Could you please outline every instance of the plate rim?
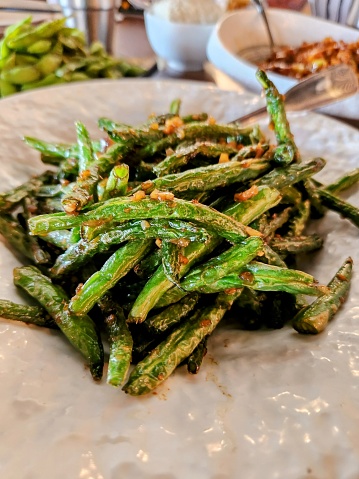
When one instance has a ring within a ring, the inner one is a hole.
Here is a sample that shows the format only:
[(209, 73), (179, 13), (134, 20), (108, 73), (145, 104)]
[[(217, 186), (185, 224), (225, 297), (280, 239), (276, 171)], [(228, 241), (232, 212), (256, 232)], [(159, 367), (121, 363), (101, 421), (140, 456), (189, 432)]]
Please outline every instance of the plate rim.
[[(301, 392), (301, 388), (293, 390), (291, 386), (286, 389), (286, 381), (289, 377), (287, 368), (287, 374), (281, 384), (276, 388), (268, 389), (273, 395), (264, 398), (259, 388), (259, 394), (262, 399), (266, 399), (264, 407), (267, 424), (264, 424), (262, 429), (256, 430), (258, 419), (263, 411), (259, 411), (251, 417), (252, 430), (245, 419), (248, 412), (244, 409), (237, 409), (237, 406), (243, 405), (241, 398), (247, 379), (243, 377), (244, 385), (241, 384), (241, 378), (231, 366), (231, 352), (235, 357), (236, 351), (231, 346), (227, 349), (220, 345), (225, 357), (223, 371), (236, 375), (238, 386), (233, 391), (238, 393), (236, 398), (229, 396), (232, 390), (226, 391), (223, 387), (228, 383), (220, 378), (213, 378), (220, 370), (213, 365), (207, 364), (206, 369), (212, 375), (212, 379), (196, 378), (193, 382), (189, 379), (184, 379), (182, 372), (178, 372), (178, 379), (184, 386), (183, 397), (176, 379), (168, 386), (172, 391), (172, 396), (166, 397), (168, 390), (164, 389), (163, 396), (138, 398), (128, 398), (122, 394), (117, 395), (102, 382), (99, 387), (88, 380), (87, 371), (78, 372), (77, 368), (78, 364), (74, 365), (74, 377), (84, 382), (76, 385), (76, 389), (79, 399), (70, 397), (70, 393), (74, 394), (73, 381), (65, 394), (61, 391), (58, 398), (54, 399), (53, 394), (57, 389), (55, 384), (58, 378), (50, 378), (45, 366), (40, 364), (37, 369), (43, 371), (33, 371), (34, 377), (40, 377), (43, 382), (34, 384), (32, 376), (28, 377), (25, 385), (19, 384), (12, 399), (4, 395), (8, 393), (4, 388), (2, 394), (6, 399), (4, 410), (8, 411), (12, 405), (11, 411), (29, 413), (30, 419), (33, 417), (35, 423), (42, 427), (51, 425), (51, 439), (43, 433), (44, 438), (39, 444), (39, 434), (36, 428), (26, 435), (25, 440), (20, 444), (16, 455), (19, 455), (19, 468), (26, 465), (27, 477), (31, 478), (35, 474), (38, 479), (45, 479), (47, 461), (54, 459), (54, 454), (68, 452), (67, 461), (60, 461), (59, 468), (69, 467), (69, 476), (75, 468), (74, 461), (78, 468), (81, 460), (81, 466), (91, 472), (91, 476), (102, 477), (116, 477), (110, 473), (115, 471), (117, 477), (122, 476), (118, 471), (121, 464), (127, 464), (127, 470), (137, 471), (137, 477), (149, 478), (162, 477), (177, 479), (184, 479), (190, 476), (191, 469), (197, 472), (196, 477), (199, 479), (235, 477), (235, 472), (241, 466), (249, 476), (256, 479), (264, 478), (258, 473), (258, 468), (263, 468), (262, 474), (268, 466), (266, 478), (275, 479), (276, 467), (288, 466), (288, 459), (278, 463), (284, 452), (292, 452), (291, 468), (288, 472), (288, 479), (296, 479), (305, 475), (305, 469), (298, 469), (298, 461), (300, 466), (314, 466), (320, 468), (315, 461), (321, 458), (326, 449), (327, 442), (317, 444), (318, 436), (312, 437), (312, 444), (301, 442), (302, 449), (298, 454), (289, 446), (298, 444), (297, 434), (293, 434), (295, 438), (291, 443), (287, 433), (293, 432), (293, 418), (299, 418), (300, 414), (293, 414), (291, 408), (299, 407), (306, 408), (309, 412), (307, 417), (302, 413), (304, 427), (306, 427), (306, 421), (310, 421), (309, 426), (298, 433), (302, 436), (304, 432), (313, 433), (315, 421), (322, 420), (325, 427), (331, 418), (321, 401), (318, 408), (322, 407), (322, 411), (317, 412), (313, 403), (315, 399), (316, 387), (311, 395), (304, 389), (306, 395), (303, 400), (298, 398)], [(359, 465), (359, 460), (352, 457), (354, 448), (348, 450), (348, 446), (345, 442), (344, 445), (334, 457), (338, 461), (337, 469), (345, 467), (348, 473), (341, 477), (350, 478), (350, 464)], [(194, 82), (195, 87), (202, 88), (209, 94), (213, 91), (221, 96), (226, 95), (229, 99), (232, 95), (257, 97), (257, 95), (245, 92), (241, 93), (222, 89), (213, 84)], [(247, 361), (253, 354), (260, 349), (255, 346), (260, 343), (259, 339), (253, 344), (248, 346), (254, 350), (246, 350), (246, 342), (235, 343), (235, 346), (243, 346), (242, 351), (246, 364), (246, 371), (248, 370)], [(310, 114), (331, 123), (340, 124), (344, 128), (353, 130), (358, 134), (357, 130), (334, 119), (314, 112)], [(38, 392), (37, 388), (44, 388), (43, 383), (50, 379), (54, 382), (49, 383), (53, 389), (44, 391), (45, 399), (36, 402)], [(23, 438), (23, 430), (19, 430), (19, 424), (9, 431), (10, 439), (9, 444), (13, 443), (17, 436)], [(253, 431), (255, 440), (267, 433), (267, 441), (257, 445), (250, 444), (251, 436), (245, 437), (246, 433)], [(27, 457), (25, 449), (34, 440), (35, 444), (29, 451), (34, 452), (33, 461), (25, 465), (23, 459)], [(315, 347), (309, 338), (307, 350), (312, 352), (319, 363), (320, 346)], [(12, 323), (14, 329), (26, 329), (27, 338), (37, 335), (38, 331)], [(156, 80), (161, 85), (170, 81), (172, 85), (184, 84), (191, 89), (191, 85), (186, 81), (180, 80)], [(149, 79), (128, 79), (126, 80), (107, 80), (111, 82), (117, 81), (120, 89), (123, 81), (132, 82), (154, 82)], [(290, 357), (283, 357), (287, 366), (289, 359), (296, 363), (297, 357), (287, 352), (283, 341), (283, 354), (288, 353)], [(277, 444), (279, 438), (276, 434), (276, 425), (280, 428), (278, 432), (283, 433), (284, 445), (280, 448)], [(256, 457), (264, 459), (268, 456), (268, 449), (271, 454), (270, 467), (265, 461), (262, 467)], [(87, 413), (91, 412), (96, 407), (97, 417), (91, 417), (91, 421), (85, 424)], [(78, 83), (60, 85), (55, 88), (81, 88)], [(26, 351), (22, 351), (20, 357), (15, 365), (21, 368), (20, 362), (22, 358), (28, 358)], [(264, 349), (269, 352), (272, 344), (267, 335)], [(29, 363), (34, 366), (40, 360), (30, 354)], [(329, 345), (331, 340), (335, 348), (334, 340), (329, 337), (321, 337), (324, 343)], [(171, 468), (175, 462), (172, 452), (171, 445), (173, 449), (173, 455), (177, 454), (181, 462), (177, 462), (177, 467)], [(282, 413), (284, 417), (289, 417), (288, 422), (281, 423), (280, 407), (283, 407)], [(343, 439), (344, 425), (339, 423), (339, 438)], [(348, 466), (342, 465), (347, 462), (347, 455), (343, 456), (343, 452), (352, 453)], [(7, 100), (22, 102), (20, 95), (11, 97)], [(37, 95), (43, 93), (36, 89), (25, 93), (32, 95)], [(208, 395), (205, 399), (200, 391), (203, 384)], [(71, 365), (76, 358), (71, 357), (70, 361), (65, 357), (66, 364)], [(229, 423), (228, 419), (238, 416), (238, 422)], [(59, 479), (59, 472), (54, 470), (52, 478)], [(324, 368), (329, 367), (325, 361), (321, 361), (320, 367)], [(47, 349), (46, 333), (40, 334), (43, 338)], [(345, 324), (341, 321), (343, 331), (349, 331)], [(42, 463), (37, 462), (41, 453), (44, 459)], [(296, 402), (291, 398), (290, 394), (297, 394)], [(174, 418), (173, 409), (178, 406), (175, 410), (178, 414), (178, 418)], [(108, 469), (103, 465), (108, 457), (109, 459)], [(52, 345), (57, 344), (53, 337), (49, 339)], [(248, 404), (248, 411), (254, 412), (252, 405)], [(153, 410), (158, 414), (151, 422)], [(241, 364), (236, 355), (239, 367), (239, 371), (243, 370)], [(7, 370), (6, 376), (10, 376), (14, 371)], [(70, 433), (73, 433), (72, 442), (68, 442)], [(281, 338), (286, 337), (287, 330), (282, 332)], [(183, 412), (180, 407), (183, 402), (186, 404)], [(188, 412), (192, 414), (192, 418), (183, 415)], [(352, 397), (352, 389), (350, 395), (348, 392), (348, 402)], [(283, 396), (285, 390), (289, 391), (288, 396)], [(79, 409), (80, 400), (81, 398), (83, 409)], [(17, 410), (11, 401), (16, 400)], [(240, 422), (239, 416), (243, 416), (244, 423)], [(179, 449), (172, 446), (177, 444), (181, 449), (178, 455)], [(194, 430), (190, 429), (190, 424), (195, 424)], [(27, 419), (25, 418), (21, 425), (26, 425)], [(228, 378), (230, 388), (234, 385)], [(244, 454), (238, 453), (242, 446)], [(60, 449), (55, 447), (55, 438)], [(90, 82), (83, 82), (83, 86), (86, 84), (90, 86)], [(101, 399), (102, 395), (107, 397), (105, 401)], [(328, 438), (328, 445), (334, 441)], [(27, 468), (34, 468), (30, 474)], [(302, 420), (298, 420), (298, 424), (302, 426)], [(267, 365), (261, 368), (264, 373)], [(149, 462), (145, 462), (146, 457), (149, 457)], [(19, 342), (21, 338), (12, 339)], [(67, 445), (65, 450), (65, 439), (67, 439)], [(222, 465), (226, 463), (227, 471)], [(6, 104), (0, 102), (0, 113), (1, 106)], [(278, 332), (274, 332), (273, 336), (277, 336)], [(22, 347), (17, 343), (18, 350)], [(318, 471), (313, 467), (314, 474)], [(101, 411), (101, 405), (106, 406)], [(125, 423), (120, 422), (125, 417)], [(344, 415), (344, 408), (340, 412)], [(13, 468), (11, 472), (16, 476)], [(10, 336), (4, 333), (3, 337)], [(160, 459), (156, 462), (157, 458), (156, 453)], [(68, 429), (70, 423), (72, 430)], [(62, 353), (62, 348), (57, 351)], [(55, 412), (50, 415), (50, 410)], [(256, 456), (251, 456), (252, 451)], [(93, 396), (89, 396), (93, 390)], [(143, 425), (140, 431), (139, 425)], [(235, 428), (235, 434), (231, 435)], [(14, 467), (11, 463), (8, 467)], [(8, 471), (5, 464), (5, 472)], [(279, 358), (284, 356), (280, 353)], [(324, 400), (328, 397), (323, 395)], [(357, 397), (354, 402), (358, 403)], [(117, 456), (113, 455), (116, 450)], [(85, 404), (87, 399), (89, 405)], [(13, 348), (16, 349), (16, 342)], [(329, 369), (324, 369), (325, 373)], [(210, 425), (213, 430), (209, 430)], [(156, 442), (158, 442), (158, 452)], [(166, 457), (170, 455), (170, 460)], [(171, 460), (171, 465), (167, 464)], [(249, 465), (251, 467), (249, 475)], [(232, 471), (233, 476), (229, 476)], [(94, 88), (97, 86), (93, 83)], [(317, 340), (317, 344), (321, 341)], [(254, 405), (258, 404), (254, 401)], [(41, 446), (45, 446), (44, 450)], [(149, 456), (145, 455), (149, 452)], [(93, 466), (92, 470), (89, 466)], [(127, 477), (124, 473), (123, 477)]]

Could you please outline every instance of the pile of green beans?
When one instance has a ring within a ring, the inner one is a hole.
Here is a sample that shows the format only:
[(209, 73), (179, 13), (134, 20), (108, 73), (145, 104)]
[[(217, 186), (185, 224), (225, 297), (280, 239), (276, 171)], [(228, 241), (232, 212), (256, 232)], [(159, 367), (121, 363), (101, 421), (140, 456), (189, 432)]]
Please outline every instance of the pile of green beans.
[[(290, 129), (281, 96), (262, 70), (256, 73), (266, 95), (269, 116), (275, 131), (275, 143), (268, 140), (258, 126), (244, 128), (239, 124), (220, 124), (206, 113), (180, 115), (181, 99), (174, 100), (166, 113), (150, 117), (139, 125), (128, 125), (103, 117), (97, 122), (105, 137), (92, 139), (83, 123), (76, 121), (77, 144), (55, 144), (26, 136), (25, 142), (40, 153), (43, 162), (53, 168), (0, 195), (0, 232), (13, 250), (26, 259), (26, 265), (14, 269), (14, 283), (37, 302), (37, 306), (18, 305), (6, 300), (0, 301), (0, 315), (4, 318), (59, 329), (84, 358), (94, 379), (101, 379), (104, 368), (103, 340), (109, 343), (107, 382), (133, 396), (152, 392), (180, 365), (186, 364), (189, 373), (197, 374), (209, 345), (208, 339), (220, 322), (228, 318), (243, 329), (280, 328), (289, 323), (299, 333), (317, 334), (324, 330), (348, 294), (352, 271), (351, 257), (343, 260), (326, 284), (319, 284), (314, 277), (296, 267), (297, 254), (310, 254), (323, 246), (323, 237), (306, 233), (310, 219), (333, 209), (359, 227), (359, 210), (338, 197), (339, 193), (359, 181), (359, 168), (329, 185), (320, 184), (313, 176), (326, 165), (323, 158), (302, 159)], [(309, 306), (307, 295), (315, 297)]]
[(23, 20), (6, 28), (4, 35), (0, 42), (0, 98), (21, 91), (68, 82), (89, 80), (95, 78), (110, 78), (133, 77), (143, 75), (146, 71), (141, 67), (124, 59), (114, 57), (107, 53), (103, 45), (98, 41), (86, 46), (84, 33), (75, 28), (69, 28), (65, 26), (66, 18), (61, 18), (33, 25), (31, 15)]

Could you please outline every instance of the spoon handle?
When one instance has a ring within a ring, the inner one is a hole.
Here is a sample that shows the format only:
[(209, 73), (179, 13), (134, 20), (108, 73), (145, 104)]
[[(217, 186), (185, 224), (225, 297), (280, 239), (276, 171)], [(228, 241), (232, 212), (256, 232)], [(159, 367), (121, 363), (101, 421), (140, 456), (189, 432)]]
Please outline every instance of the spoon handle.
[[(327, 68), (303, 80), (287, 91), (284, 97), (285, 101), (286, 111), (298, 111), (313, 110), (331, 104), (349, 97), (357, 93), (359, 88), (358, 77), (352, 68), (347, 65), (343, 64)], [(232, 123), (251, 124), (258, 121), (267, 115), (266, 107), (262, 107), (233, 121)]]
[(311, 110), (348, 97), (358, 91), (358, 76), (350, 66), (345, 64), (342, 64), (324, 69), (317, 73), (303, 80), (286, 92), (285, 98), (287, 106), (289, 103), (292, 110)]
[(274, 42), (271, 30), (264, 5), (264, 4), (263, 0), (252, 0), (252, 1), (255, 6), (257, 10), (261, 15), (264, 21), (269, 38), (270, 42), (270, 46), (273, 51), (274, 47)]

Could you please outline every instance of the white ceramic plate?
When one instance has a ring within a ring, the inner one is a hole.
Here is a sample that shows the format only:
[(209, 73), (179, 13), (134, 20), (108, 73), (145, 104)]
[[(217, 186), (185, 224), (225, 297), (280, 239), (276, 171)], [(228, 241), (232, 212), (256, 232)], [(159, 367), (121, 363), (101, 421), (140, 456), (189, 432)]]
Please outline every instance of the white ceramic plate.
[[(139, 398), (129, 397), (105, 384), (93, 382), (81, 359), (59, 333), (2, 320), (0, 324), (0, 476), (5, 479), (126, 479), (130, 478), (153, 479), (324, 479), (357, 479), (359, 475), (359, 340), (358, 336), (359, 298), (358, 276), (356, 271), (349, 299), (324, 333), (314, 337), (300, 336), (289, 327), (274, 331), (243, 332), (232, 327), (220, 327), (209, 340), (209, 351), (198, 376), (190, 376), (182, 367), (154, 394)], [(0, 190), (16, 185), (43, 168), (36, 154), (21, 142), (22, 135), (31, 135), (54, 141), (72, 141), (75, 137), (73, 123), (79, 119), (88, 126), (94, 137), (99, 137), (95, 119), (104, 115), (129, 123), (138, 123), (154, 112), (165, 112), (173, 98), (182, 97), (183, 113), (207, 111), (220, 120), (227, 121), (256, 106), (258, 97), (219, 90), (207, 83), (124, 79), (74, 84), (20, 94), (0, 101), (0, 155), (1, 167)], [(290, 117), (293, 130), (305, 158), (320, 155), (328, 160), (327, 167), (318, 178), (328, 182), (357, 165), (358, 131), (316, 114)], [(303, 265), (322, 282), (327, 282), (344, 259), (351, 253), (357, 269), (359, 264), (358, 229), (330, 212), (325, 219), (317, 222), (316, 228), (325, 238), (325, 248)], [(1, 242), (0, 247), (0, 297), (17, 301), (24, 301), (12, 285), (12, 269), (19, 262)], [(354, 188), (346, 195), (359, 207), (359, 191)]]
[[(268, 44), (268, 36), (265, 29), (263, 20), (258, 12), (251, 7), (224, 15), (217, 25), (211, 36), (207, 46), (207, 56), (210, 62), (250, 91), (259, 93), (261, 88), (255, 77), (257, 66), (241, 58), (238, 53), (241, 49), (251, 46)], [(304, 41), (309, 42), (320, 41), (327, 37), (348, 42), (359, 40), (359, 31), (330, 21), (289, 10), (275, 9), (268, 9), (268, 18), (273, 34), (274, 42), (279, 45), (300, 46)], [(332, 115), (346, 118), (359, 119), (359, 94), (345, 100), (323, 108), (319, 111)], [(297, 83), (296, 79), (269, 72), (267, 76), (274, 81), (278, 89), (283, 93)]]

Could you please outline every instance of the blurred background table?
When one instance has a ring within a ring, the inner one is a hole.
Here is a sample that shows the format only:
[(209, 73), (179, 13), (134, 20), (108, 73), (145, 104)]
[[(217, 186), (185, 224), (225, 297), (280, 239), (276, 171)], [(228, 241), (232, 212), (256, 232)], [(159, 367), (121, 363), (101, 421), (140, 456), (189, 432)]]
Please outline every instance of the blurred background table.
[[(127, 12), (121, 8), (114, 18), (116, 18), (113, 35), (113, 42), (112, 55), (137, 61), (146, 67), (149, 71), (149, 77), (156, 79), (170, 79), (204, 81), (213, 83), (221, 88), (226, 89), (236, 90), (243, 93), (245, 91), (242, 86), (217, 69), (209, 63), (205, 64), (203, 71), (187, 72), (181, 72), (169, 69), (157, 59), (155, 54), (152, 49), (147, 38), (142, 11), (133, 12), (133, 8)], [(267, 0), (269, 7), (276, 7), (293, 9), (304, 13), (310, 15), (311, 11), (310, 6), (313, 2), (320, 1), (322, 6), (328, 0)], [(336, 119), (359, 129), (359, 121), (340, 118)], [(337, 2), (342, 6), (342, 0), (330, 0), (330, 6)], [(58, 0), (47, 0), (47, 3), (58, 4)]]

